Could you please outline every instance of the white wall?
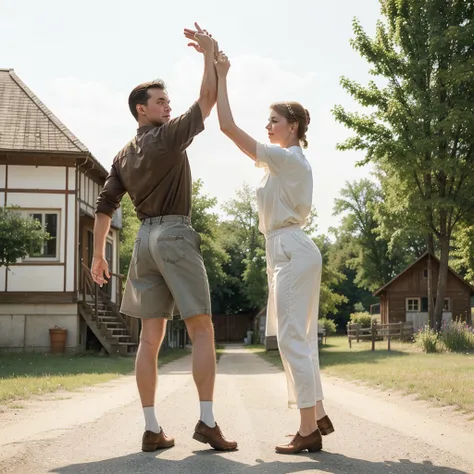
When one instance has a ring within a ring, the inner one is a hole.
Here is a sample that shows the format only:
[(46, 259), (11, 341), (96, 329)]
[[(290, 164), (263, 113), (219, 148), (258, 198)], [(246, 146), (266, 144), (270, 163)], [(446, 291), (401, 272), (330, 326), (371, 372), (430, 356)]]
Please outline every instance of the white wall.
[(6, 169), (6, 165), (0, 165), (0, 188), (5, 188), (5, 183)]
[(38, 291), (45, 292), (47, 291), (60, 292), (64, 291), (64, 266), (36, 265), (23, 264), (11, 266), (8, 276), (8, 291)]
[[(68, 242), (66, 250), (67, 256), (65, 271), (66, 273), (66, 291), (74, 291), (74, 277), (75, 265), (76, 249), (78, 245), (78, 237), (76, 234), (76, 211), (76, 195), (68, 195), (68, 221), (67, 225), (68, 227), (67, 238)], [(78, 218), (77, 220), (77, 226), (78, 224)]]
[(65, 167), (59, 166), (30, 166), (8, 165), (8, 187), (15, 189), (45, 189), (60, 190), (65, 189), (66, 177), (66, 171)]
[[(42, 193), (20, 193), (8, 191), (6, 204), (18, 206), (26, 210), (54, 210), (59, 212), (58, 246), (58, 258), (45, 260), (49, 263), (65, 263), (65, 253), (67, 253), (67, 266), (61, 266), (41, 265), (39, 260), (35, 260), (33, 265), (31, 261), (24, 261), (17, 265), (12, 266), (8, 276), (8, 284), (7, 291), (74, 291), (75, 254), (78, 241), (76, 229), (76, 196), (72, 194)], [(20, 166), (8, 165), (8, 189), (21, 189), (66, 190), (66, 167)], [(68, 190), (72, 191), (76, 190), (76, 171), (74, 167), (69, 167), (67, 175)], [(5, 291), (4, 276), (2, 285), (2, 277), (0, 273), (0, 291)], [(66, 288), (64, 284), (64, 275), (66, 271)], [(68, 210), (66, 223), (66, 199)], [(67, 247), (65, 241), (66, 237), (66, 225), (67, 227)]]
[[(426, 312), (406, 312), (406, 322), (413, 322), (414, 332), (416, 332), (423, 328), (427, 325), (429, 325), (429, 314)], [(452, 321), (452, 313), (444, 312), (442, 316), (442, 320), (447, 322), (447, 323)]]
[(79, 342), (79, 332), (80, 322), (77, 313), (77, 304), (5, 304), (0, 306), (0, 348), (15, 350), (26, 350), (49, 351), (50, 347), (49, 329), (57, 326), (68, 329), (66, 347), (70, 350), (78, 349)]
[(93, 181), (93, 180), (81, 172), (80, 175), (80, 191), (79, 196), (81, 201), (82, 201), (92, 208), (96, 208), (95, 207), (96, 200), (101, 190), (101, 186)]

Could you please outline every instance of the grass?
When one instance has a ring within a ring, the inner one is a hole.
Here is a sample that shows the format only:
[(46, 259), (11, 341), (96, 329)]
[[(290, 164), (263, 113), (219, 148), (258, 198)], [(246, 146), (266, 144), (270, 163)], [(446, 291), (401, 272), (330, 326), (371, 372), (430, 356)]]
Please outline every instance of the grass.
[[(52, 393), (61, 390), (72, 391), (84, 387), (106, 382), (123, 375), (130, 375), (134, 369), (134, 358), (128, 357), (114, 357), (91, 355), (49, 355), (22, 353), (0, 353), (0, 403), (5, 403), (28, 399), (34, 396)], [(171, 349), (160, 354), (160, 365), (168, 363), (189, 353), (189, 350), (177, 349)]]
[[(378, 388), (396, 390), (406, 394), (413, 394), (421, 399), (445, 406), (455, 406), (465, 412), (474, 413), (474, 354), (456, 354), (452, 353), (428, 354), (422, 352), (411, 344), (392, 341), (392, 351), (377, 349), (377, 343), (375, 352), (370, 351), (370, 343), (354, 343), (350, 351), (346, 337), (328, 338), (328, 344), (323, 347), (320, 354), (321, 369), (326, 374), (350, 380), (361, 381)], [(275, 365), (282, 367), (278, 351), (266, 352), (263, 346), (250, 346), (251, 350)], [(378, 346), (382, 348), (385, 343), (381, 341)]]

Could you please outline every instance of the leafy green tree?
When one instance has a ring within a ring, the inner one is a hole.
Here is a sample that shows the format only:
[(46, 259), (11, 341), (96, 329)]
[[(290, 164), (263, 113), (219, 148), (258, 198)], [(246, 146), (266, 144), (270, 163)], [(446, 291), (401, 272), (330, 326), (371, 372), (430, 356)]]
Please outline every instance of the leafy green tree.
[(38, 220), (28, 217), (23, 217), (19, 212), (19, 208), (15, 206), (9, 207), (0, 207), (0, 267), (4, 266), (8, 268), (12, 264), (16, 263), (18, 259), (24, 258), (30, 254), (32, 250), (40, 248), (50, 237), (49, 233), (44, 229)]
[(448, 268), (450, 245), (454, 231), (461, 221), (472, 214), (474, 203), (472, 188), (474, 177), (474, 92), (473, 3), (454, 0), (383, 0), (380, 7), (385, 20), (378, 22), (375, 38), (370, 38), (358, 21), (354, 20), (354, 39), (351, 44), (371, 65), (371, 73), (379, 79), (364, 86), (346, 78), (341, 79), (342, 85), (360, 105), (367, 109), (365, 113), (349, 112), (339, 105), (333, 110), (336, 119), (354, 131), (356, 135), (339, 145), (340, 150), (362, 150), (367, 154), (363, 163), (373, 162), (385, 176), (383, 187), (385, 198), (394, 216), (402, 222), (409, 222), (427, 237), (427, 245), (432, 234), (438, 242), (441, 262), (432, 325), (440, 327)]

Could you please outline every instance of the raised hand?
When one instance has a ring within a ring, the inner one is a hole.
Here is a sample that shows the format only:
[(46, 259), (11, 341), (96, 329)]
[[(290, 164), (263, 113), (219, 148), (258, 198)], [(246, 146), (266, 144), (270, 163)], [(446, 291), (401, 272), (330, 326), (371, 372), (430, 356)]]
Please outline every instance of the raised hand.
[(218, 44), (217, 42), (207, 30), (203, 30), (196, 22), (195, 25), (195, 30), (184, 28), (184, 34), (187, 39), (195, 41), (187, 44), (189, 46), (195, 48), (197, 52), (201, 53), (208, 52), (212, 52), (216, 54), (218, 50)]
[(225, 54), (221, 51), (217, 54), (217, 56), (214, 63), (218, 77), (226, 77), (231, 65), (229, 60)]

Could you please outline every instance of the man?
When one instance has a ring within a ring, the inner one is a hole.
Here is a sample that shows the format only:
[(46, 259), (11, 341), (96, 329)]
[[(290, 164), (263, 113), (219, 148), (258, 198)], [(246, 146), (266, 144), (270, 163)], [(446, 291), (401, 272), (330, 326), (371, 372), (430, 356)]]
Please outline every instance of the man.
[(112, 217), (124, 194), (128, 191), (142, 224), (135, 243), (121, 309), (124, 314), (142, 319), (142, 329), (136, 361), (136, 379), (145, 418), (145, 430), (142, 441), (142, 451), (153, 451), (174, 446), (174, 439), (165, 435), (158, 422), (154, 406), (157, 380), (157, 356), (165, 334), (167, 319), (172, 318), (175, 303), (184, 321), (193, 345), (193, 377), (199, 394), (201, 413), (193, 438), (218, 450), (235, 450), (238, 443), (225, 439), (214, 419), (213, 410), (213, 397), (216, 369), (216, 361), (208, 280), (200, 249), (200, 236), (190, 226), (192, 186), (191, 173), (186, 151), (195, 136), (204, 129), (203, 121), (207, 118), (216, 102), (217, 86), (214, 59), (218, 44), (196, 24), (197, 33), (185, 29), (185, 36), (194, 40), (190, 45), (204, 55), (204, 71), (199, 98), (185, 114), (170, 120), (171, 109), (169, 97), (163, 81), (155, 81), (138, 85), (129, 96), (129, 108), (138, 123), (137, 135), (115, 157), (108, 177), (97, 201), (94, 234), (94, 257), (91, 271), (94, 281), (102, 287), (109, 275), (107, 263), (104, 257), (106, 236), (109, 230)]

